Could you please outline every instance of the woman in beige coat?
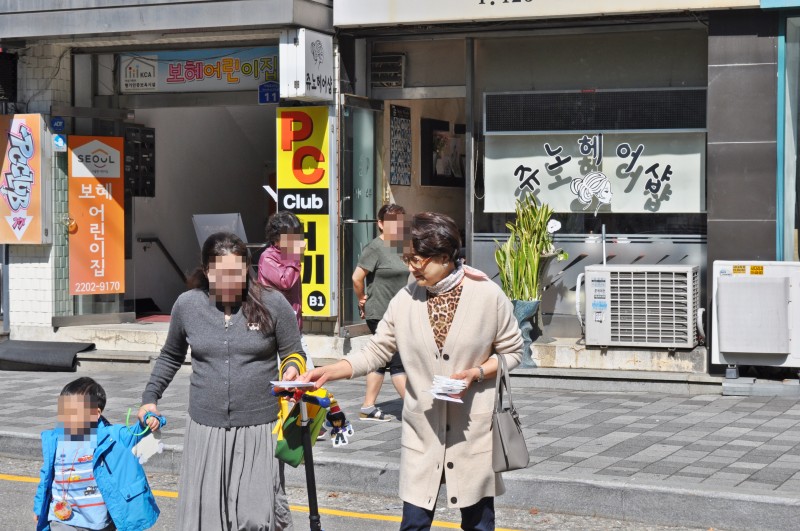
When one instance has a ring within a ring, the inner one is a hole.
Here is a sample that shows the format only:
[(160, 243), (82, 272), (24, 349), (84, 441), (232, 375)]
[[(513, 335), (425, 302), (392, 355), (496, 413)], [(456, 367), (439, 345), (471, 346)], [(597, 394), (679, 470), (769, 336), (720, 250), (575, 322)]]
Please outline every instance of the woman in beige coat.
[[(399, 352), (408, 377), (402, 415), (402, 443), (399, 494), (404, 503), (401, 531), (430, 529), (440, 484), (446, 483), (448, 506), (461, 508), (463, 529), (484, 531), (494, 529), (494, 497), (505, 491), (500, 474), (493, 473), (491, 425), (497, 356), (505, 356), (510, 369), (519, 364), (523, 344), (511, 303), (501, 290), (481, 272), (463, 265), (458, 259), (461, 242), (457, 226), (452, 219), (442, 214), (426, 212), (415, 215), (411, 225), (411, 243), (403, 258), (416, 280), (393, 298), (375, 333), (362, 351), (332, 365), (314, 369), (300, 378), (306, 381), (315, 381), (320, 385), (329, 380), (363, 376), (388, 363), (394, 352)], [(463, 403), (435, 399), (430, 391), (434, 375), (464, 380), (467, 387), (461, 394), (452, 396), (462, 399)]]

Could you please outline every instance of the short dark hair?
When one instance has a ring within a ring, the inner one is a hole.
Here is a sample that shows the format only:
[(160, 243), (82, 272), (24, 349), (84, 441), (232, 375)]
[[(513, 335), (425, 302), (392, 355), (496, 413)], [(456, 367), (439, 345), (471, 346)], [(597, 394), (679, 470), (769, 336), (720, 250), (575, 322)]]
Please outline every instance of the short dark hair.
[(458, 258), (461, 250), (461, 242), (460, 233), (457, 225), (453, 219), (444, 214), (433, 212), (423, 212), (414, 215), (411, 222), (411, 243), (413, 252), (421, 257), (446, 256), (455, 262)]
[(380, 208), (378, 212), (377, 217), (379, 221), (384, 221), (386, 214), (405, 214), (405, 210), (402, 206), (395, 204), (385, 204)]
[[(380, 222), (384, 222), (387, 214), (395, 214), (393, 215), (401, 214), (405, 214), (405, 210), (402, 206), (394, 204), (385, 204), (380, 208), (378, 212), (377, 217)], [(379, 227), (378, 226), (379, 230), (383, 233), (383, 229)]]
[(278, 243), (282, 234), (303, 234), (303, 226), (298, 217), (293, 213), (289, 211), (278, 211), (268, 218), (265, 224), (265, 240), (268, 245), (274, 245)]
[(106, 404), (106, 393), (103, 387), (90, 377), (81, 377), (67, 384), (61, 391), (60, 396), (84, 396), (88, 397), (90, 404), (99, 408), (102, 413)]

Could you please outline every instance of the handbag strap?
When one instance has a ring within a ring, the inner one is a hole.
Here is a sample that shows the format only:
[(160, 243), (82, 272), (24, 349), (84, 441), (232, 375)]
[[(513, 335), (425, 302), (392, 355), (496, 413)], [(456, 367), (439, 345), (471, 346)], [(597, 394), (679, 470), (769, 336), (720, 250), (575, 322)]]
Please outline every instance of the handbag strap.
[(503, 389), (504, 387), (508, 398), (510, 409), (514, 410), (513, 402), (510, 390), (511, 385), (510, 380), (510, 376), (505, 359), (505, 356), (499, 354), (497, 355), (498, 365), (496, 379), (496, 388), (494, 410), (496, 412), (501, 412), (503, 409)]

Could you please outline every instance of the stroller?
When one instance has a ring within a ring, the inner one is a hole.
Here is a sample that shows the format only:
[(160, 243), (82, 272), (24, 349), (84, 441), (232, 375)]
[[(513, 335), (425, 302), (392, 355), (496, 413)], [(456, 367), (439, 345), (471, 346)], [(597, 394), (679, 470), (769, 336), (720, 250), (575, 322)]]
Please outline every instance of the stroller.
[(272, 394), (281, 398), (281, 421), (279, 427), (278, 442), (275, 457), (294, 467), (304, 463), (308, 496), (310, 531), (322, 531), (317, 499), (312, 447), (322, 426), (323, 421), (327, 419), (327, 425), (330, 429), (332, 443), (334, 447), (347, 444), (347, 437), (353, 435), (353, 429), (331, 394), (323, 388), (317, 389), (310, 386), (277, 391), (273, 389)]

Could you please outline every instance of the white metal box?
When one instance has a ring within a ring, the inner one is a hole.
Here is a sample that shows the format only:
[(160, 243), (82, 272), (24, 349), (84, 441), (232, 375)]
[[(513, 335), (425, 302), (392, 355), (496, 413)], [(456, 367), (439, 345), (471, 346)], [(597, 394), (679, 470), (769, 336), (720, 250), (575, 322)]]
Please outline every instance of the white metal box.
[(313, 102), (331, 101), (335, 98), (333, 41), (332, 36), (303, 28), (282, 31), (279, 47), (279, 68), (280, 98)]
[(711, 327), (712, 331), (711, 343), (712, 363), (720, 364), (789, 367), (800, 367), (800, 347), (798, 343), (797, 304), (800, 299), (800, 262), (742, 261), (715, 261), (713, 268), (713, 301)]
[(598, 265), (585, 267), (586, 305), (586, 344), (597, 346), (626, 346), (692, 349), (697, 345), (696, 315), (699, 302), (699, 268), (695, 266), (627, 266)]

